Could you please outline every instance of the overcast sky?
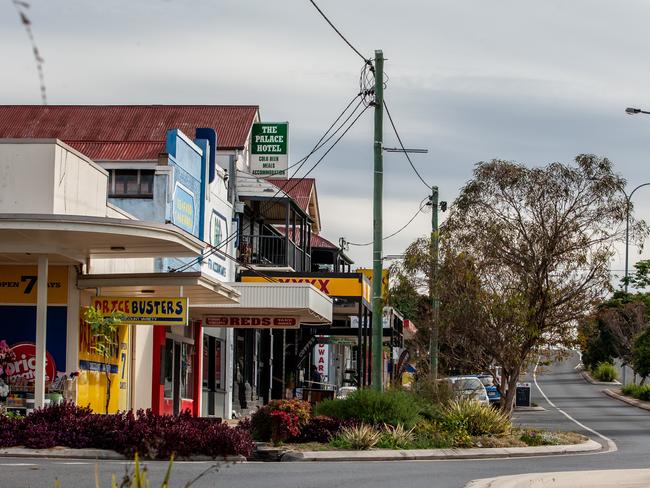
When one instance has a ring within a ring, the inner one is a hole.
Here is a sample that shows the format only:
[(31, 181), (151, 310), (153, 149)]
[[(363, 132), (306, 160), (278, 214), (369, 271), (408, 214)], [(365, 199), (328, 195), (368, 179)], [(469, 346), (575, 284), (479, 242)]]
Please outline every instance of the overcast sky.
[[(412, 156), (426, 181), (439, 186), (441, 199), (452, 202), (478, 162), (498, 157), (536, 166), (554, 161), (570, 162), (580, 152), (610, 157), (631, 188), (650, 179), (650, 116), (626, 116), (625, 106), (650, 107), (650, 70), (647, 28), (650, 11), (649, 1), (555, 0), (536, 1), (434, 0), (320, 0), (319, 4), (357, 48), (370, 58), (376, 48), (384, 51), (389, 79), (385, 97), (407, 147), (429, 148), (429, 154)], [(30, 0), (33, 30), (43, 57), (49, 104), (258, 104), (263, 120), (290, 120), (292, 162), (301, 158), (357, 91), (361, 61), (329, 28), (307, 0), (150, 0), (146, 1)], [(342, 236), (353, 242), (368, 242), (372, 234), (372, 112), (367, 113), (315, 171), (325, 237), (335, 242)], [(39, 85), (29, 42), (10, 1), (0, 2), (0, 103), (40, 103)], [(399, 153), (385, 155), (385, 235), (407, 222), (428, 192)], [(404, 232), (385, 242), (385, 254), (399, 254), (411, 240), (429, 231), (431, 214), (421, 214)], [(639, 218), (650, 218), (650, 189), (642, 189), (634, 196)], [(371, 247), (349, 249), (358, 265), (371, 265)], [(386, 120), (385, 145), (397, 145)], [(623, 269), (622, 251), (612, 265), (613, 270)], [(639, 257), (633, 249), (632, 262)]]

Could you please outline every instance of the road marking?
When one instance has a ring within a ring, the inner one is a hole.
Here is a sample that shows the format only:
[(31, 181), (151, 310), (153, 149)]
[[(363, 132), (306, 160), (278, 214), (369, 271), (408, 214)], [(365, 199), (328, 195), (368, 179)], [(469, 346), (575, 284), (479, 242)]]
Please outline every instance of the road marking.
[(539, 385), (537, 381), (537, 371), (539, 363), (539, 358), (533, 370), (533, 378), (535, 385), (546, 401), (551, 406), (570, 420), (585, 430), (592, 433), (606, 442), (607, 442), (609, 452), (613, 452), (617, 451), (617, 446), (615, 442), (611, 439), (607, 437), (593, 429), (585, 425), (579, 421), (574, 418), (569, 414), (555, 405), (547, 396), (543, 391)]
[(0, 466), (15, 467), (35, 466), (37, 466), (37, 464), (31, 463), (0, 463)]

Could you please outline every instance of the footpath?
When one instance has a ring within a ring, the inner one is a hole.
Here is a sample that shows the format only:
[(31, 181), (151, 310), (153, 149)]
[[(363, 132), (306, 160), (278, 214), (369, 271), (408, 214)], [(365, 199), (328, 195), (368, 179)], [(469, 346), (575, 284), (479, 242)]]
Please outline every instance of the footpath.
[(628, 470), (608, 470), (538, 473), (508, 476), (477, 480), (470, 482), (465, 488), (597, 488), (645, 488), (650, 487), (650, 469), (630, 469)]

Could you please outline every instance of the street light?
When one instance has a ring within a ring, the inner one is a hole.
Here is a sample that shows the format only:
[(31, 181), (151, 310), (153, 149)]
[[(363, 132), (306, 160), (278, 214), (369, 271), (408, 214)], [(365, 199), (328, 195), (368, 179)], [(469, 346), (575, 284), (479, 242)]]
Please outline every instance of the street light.
[(625, 112), (629, 115), (633, 115), (641, 113), (644, 114), (650, 114), (650, 111), (646, 111), (638, 108), (628, 107), (625, 110)]
[(622, 188), (621, 190), (624, 194), (626, 198), (626, 229), (625, 252), (625, 272), (624, 289), (627, 294), (628, 291), (628, 267), (629, 245), (629, 222), (630, 220), (629, 215), (630, 211), (631, 199), (635, 192), (639, 189), (645, 186), (650, 186), (650, 182), (639, 185), (632, 190), (629, 195)]

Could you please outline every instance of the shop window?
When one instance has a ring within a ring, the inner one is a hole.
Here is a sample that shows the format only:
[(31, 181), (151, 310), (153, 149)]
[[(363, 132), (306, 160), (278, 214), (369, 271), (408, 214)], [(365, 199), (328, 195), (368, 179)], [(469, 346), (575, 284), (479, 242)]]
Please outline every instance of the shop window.
[(223, 376), (223, 373), (225, 369), (222, 362), (224, 360), (223, 347), (223, 340), (215, 340), (214, 359), (215, 388), (218, 390), (225, 389), (225, 384)]
[(193, 362), (194, 346), (186, 343), (182, 343), (181, 346), (180, 375), (180, 397), (186, 399), (193, 399)]
[(114, 169), (109, 170), (108, 192), (109, 197), (134, 198), (153, 198), (153, 189), (155, 170)]
[(210, 338), (208, 335), (204, 335), (203, 340), (203, 360), (202, 379), (202, 383), (203, 389), (209, 389), (210, 386), (209, 383), (210, 345)]
[(171, 399), (173, 398), (173, 391), (174, 369), (174, 341), (168, 338), (165, 345), (164, 366), (164, 398)]

